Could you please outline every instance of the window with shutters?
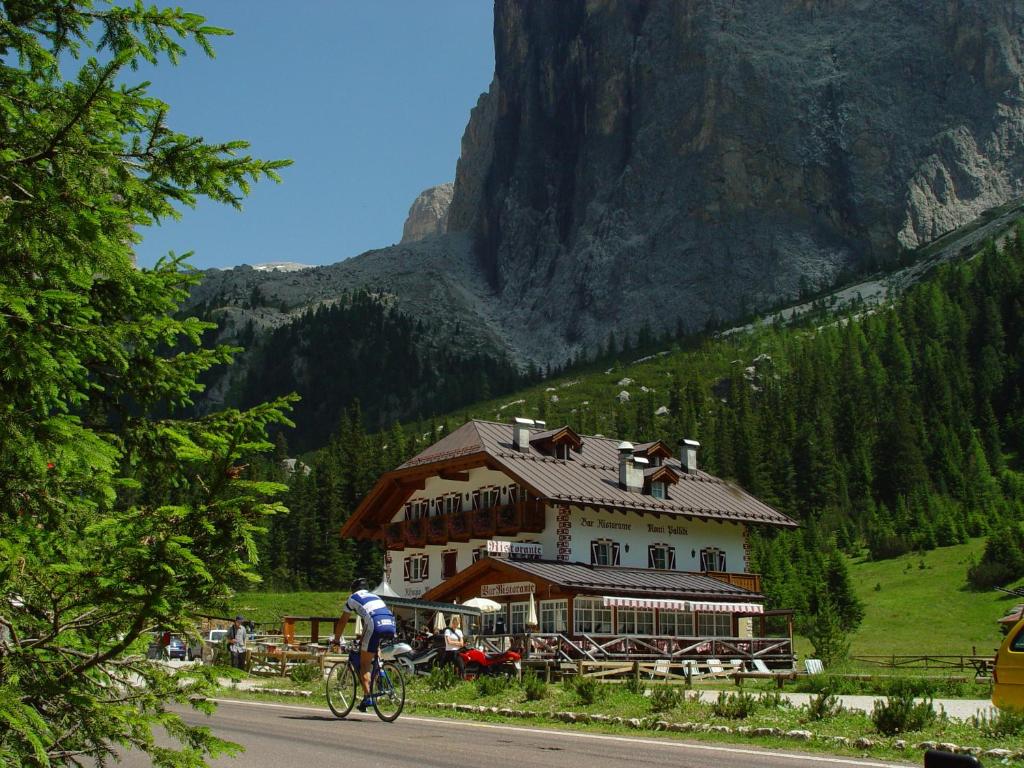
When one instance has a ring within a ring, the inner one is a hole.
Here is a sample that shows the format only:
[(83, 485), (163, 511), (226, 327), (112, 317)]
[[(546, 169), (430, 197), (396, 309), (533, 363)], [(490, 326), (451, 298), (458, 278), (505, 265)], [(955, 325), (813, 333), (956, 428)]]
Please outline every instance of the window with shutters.
[(461, 494), (449, 494), (444, 499), (444, 511), (448, 514), (453, 514), (461, 511)]
[(713, 571), (724, 572), (727, 570), (726, 563), (726, 551), (713, 547), (702, 549), (700, 553), (702, 571)]
[(406, 583), (414, 583), (424, 581), (429, 578), (429, 556), (425, 554), (407, 556), (404, 560), (403, 569)]
[(676, 570), (676, 563), (675, 548), (665, 544), (657, 543), (648, 546), (648, 568), (663, 570)]
[(495, 486), (489, 486), (480, 489), (479, 494), (480, 494), (479, 509), (486, 509), (498, 505), (500, 498), (500, 489)]
[(591, 542), (591, 565), (609, 565), (616, 566), (620, 565), (620, 544), (609, 539), (596, 539)]
[(448, 579), (454, 576), (457, 571), (457, 550), (447, 550), (442, 553), (442, 579)]
[(602, 598), (592, 598), (576, 597), (573, 601), (574, 611), (574, 633), (579, 634), (612, 634), (612, 608), (604, 606)]

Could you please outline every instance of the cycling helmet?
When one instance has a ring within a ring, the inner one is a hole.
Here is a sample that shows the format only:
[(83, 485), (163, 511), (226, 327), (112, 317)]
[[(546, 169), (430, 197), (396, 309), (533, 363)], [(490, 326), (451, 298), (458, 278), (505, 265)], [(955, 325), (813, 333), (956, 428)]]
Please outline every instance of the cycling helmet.
[(350, 590), (351, 592), (355, 592), (368, 589), (368, 581), (364, 578), (357, 578), (351, 583)]

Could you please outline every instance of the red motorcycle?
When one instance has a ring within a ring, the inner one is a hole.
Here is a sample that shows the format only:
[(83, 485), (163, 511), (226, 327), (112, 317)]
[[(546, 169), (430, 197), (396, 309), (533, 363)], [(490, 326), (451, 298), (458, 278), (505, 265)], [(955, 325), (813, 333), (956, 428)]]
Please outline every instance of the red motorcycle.
[(519, 675), (521, 671), (521, 655), (516, 651), (511, 650), (500, 653), (487, 653), (475, 648), (463, 648), (458, 651), (457, 665), (462, 679), (474, 679), (479, 676), (483, 675), (513, 677)]

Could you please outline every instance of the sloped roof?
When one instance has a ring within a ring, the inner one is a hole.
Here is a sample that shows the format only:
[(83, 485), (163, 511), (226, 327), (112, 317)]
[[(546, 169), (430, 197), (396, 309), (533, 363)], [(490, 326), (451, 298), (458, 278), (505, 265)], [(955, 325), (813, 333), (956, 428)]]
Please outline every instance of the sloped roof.
[(599, 566), (582, 563), (545, 560), (512, 560), (483, 558), (454, 576), (429, 590), (424, 597), (435, 599), (458, 594), (463, 586), (490, 571), (515, 578), (519, 574), (540, 579), (572, 592), (629, 596), (662, 597), (748, 602), (764, 600), (762, 595), (699, 573), (612, 566)]
[[(688, 473), (675, 458), (666, 459), (661, 467), (670, 467), (679, 477), (662, 500), (641, 492), (624, 490), (618, 484), (619, 440), (595, 436), (583, 436), (583, 448), (568, 459), (553, 458), (529, 443), (522, 452), (512, 446), (513, 431), (512, 424), (478, 420), (466, 423), (391, 472), (385, 473), (342, 529), (343, 536), (379, 535), (381, 528), (411, 493), (410, 478), (425, 477), (456, 465), (464, 467), (485, 465), (504, 472), (542, 499), (555, 503), (701, 519), (722, 520), (796, 528), (796, 521), (760, 501), (739, 487), (699, 470)], [(531, 430), (531, 438), (543, 432)]]
[(562, 586), (585, 590), (640, 594), (687, 594), (748, 600), (756, 595), (748, 590), (698, 573), (611, 566), (594, 566), (582, 563), (537, 560), (510, 561), (512, 567)]

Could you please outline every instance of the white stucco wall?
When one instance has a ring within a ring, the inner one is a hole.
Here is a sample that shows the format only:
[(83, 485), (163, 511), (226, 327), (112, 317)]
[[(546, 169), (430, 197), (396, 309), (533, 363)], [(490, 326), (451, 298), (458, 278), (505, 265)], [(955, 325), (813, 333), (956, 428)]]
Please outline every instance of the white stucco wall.
[[(745, 572), (743, 525), (736, 523), (723, 523), (598, 510), (569, 507), (567, 514), (550, 505), (546, 510), (545, 530), (541, 533), (512, 536), (494, 536), (495, 540), (540, 542), (545, 560), (559, 560), (560, 537), (565, 560), (590, 563), (591, 542), (595, 539), (609, 539), (620, 544), (620, 566), (647, 568), (648, 546), (652, 544), (668, 544), (676, 549), (676, 569), (682, 571), (700, 571), (700, 550), (707, 547), (716, 547), (726, 552), (726, 571)], [(442, 552), (456, 551), (456, 567), (459, 572), (473, 564), (473, 551), (487, 544), (485, 540), (473, 539), (465, 543), (454, 542), (388, 553), (389, 582), (398, 595), (417, 597), (442, 582)], [(414, 494), (410, 501), (435, 498), (450, 493), (461, 493), (467, 510), (474, 490), (488, 485), (506, 486), (514, 482), (501, 472), (479, 467), (469, 471), (469, 482), (444, 480), (438, 477), (427, 479), (424, 490)], [(426, 580), (406, 584), (404, 576), (404, 558), (424, 555), (429, 557), (429, 576)], [(404, 521), (404, 510), (400, 510), (392, 520)]]

